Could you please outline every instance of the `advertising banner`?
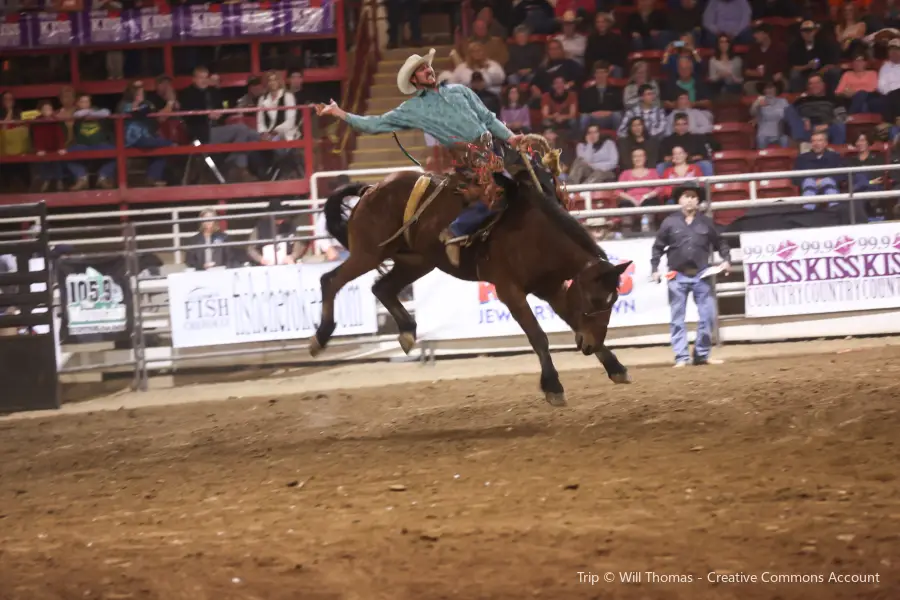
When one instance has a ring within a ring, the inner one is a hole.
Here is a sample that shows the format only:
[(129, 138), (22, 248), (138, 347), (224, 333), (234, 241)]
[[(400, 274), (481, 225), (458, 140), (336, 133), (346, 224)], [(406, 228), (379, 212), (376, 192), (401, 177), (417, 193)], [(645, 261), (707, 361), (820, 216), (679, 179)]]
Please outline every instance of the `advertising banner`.
[(89, 341), (109, 341), (130, 340), (133, 329), (133, 300), (124, 259), (120, 257), (106, 260), (95, 259), (87, 260), (74, 259), (62, 256), (57, 263), (57, 282), (59, 287), (62, 312), (62, 319), (60, 336), (62, 343), (75, 343)]
[(767, 317), (895, 308), (900, 307), (900, 222), (887, 222), (863, 225), (740, 234), (746, 286), (746, 315), (752, 317)]
[[(504, 304), (497, 299), (493, 284), (462, 281), (438, 271), (434, 271), (414, 284), (418, 339), (425, 340), (468, 339), (522, 335), (522, 331)], [(649, 239), (603, 241), (602, 246), (614, 264), (632, 260), (632, 264), (620, 279), (619, 296), (611, 314), (610, 327), (622, 327), (665, 324), (671, 322), (666, 283), (655, 283), (650, 280), (650, 263), (653, 240)], [(543, 330), (548, 334), (570, 331), (567, 325), (547, 303), (530, 295), (528, 301)], [(697, 322), (697, 309), (692, 301), (688, 303), (687, 322)], [(661, 272), (667, 271), (666, 261), (663, 257)]]
[(5, 16), (0, 16), (0, 48), (5, 49), (19, 48), (28, 46), (28, 42), (27, 29), (24, 22), (20, 19), (18, 15), (7, 15)]
[[(177, 273), (167, 277), (169, 296), (173, 347), (180, 348), (307, 338), (313, 334), (321, 319), (321, 276), (335, 267), (336, 263), (262, 266), (235, 269)], [(376, 300), (370, 291), (377, 273), (371, 271), (345, 286), (337, 296), (335, 308), (336, 336), (371, 334), (376, 332), (378, 327)]]

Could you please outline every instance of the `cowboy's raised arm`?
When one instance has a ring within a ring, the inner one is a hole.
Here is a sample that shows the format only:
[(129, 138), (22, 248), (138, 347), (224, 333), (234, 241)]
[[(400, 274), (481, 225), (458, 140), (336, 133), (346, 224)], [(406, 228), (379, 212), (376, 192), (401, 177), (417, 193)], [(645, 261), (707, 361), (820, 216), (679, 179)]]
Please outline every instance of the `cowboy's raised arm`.
[(488, 109), (477, 95), (471, 89), (466, 86), (461, 86), (466, 97), (480, 121), (486, 126), (493, 136), (505, 141), (514, 135), (513, 132)]
[(396, 108), (381, 115), (363, 116), (341, 110), (333, 100), (329, 105), (316, 108), (319, 115), (331, 115), (347, 122), (350, 126), (359, 131), (372, 134), (385, 133), (414, 128), (410, 120), (409, 111), (405, 101)]

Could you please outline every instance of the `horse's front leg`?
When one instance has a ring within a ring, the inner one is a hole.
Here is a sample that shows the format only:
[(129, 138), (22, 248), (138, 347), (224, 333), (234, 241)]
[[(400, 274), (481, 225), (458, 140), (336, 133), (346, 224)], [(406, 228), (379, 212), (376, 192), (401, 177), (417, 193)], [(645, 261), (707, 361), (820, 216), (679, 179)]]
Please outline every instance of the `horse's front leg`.
[(583, 340), (581, 335), (578, 331), (578, 325), (577, 318), (571, 314), (566, 302), (566, 287), (561, 285), (537, 295), (549, 304), (551, 308), (566, 322), (576, 335), (576, 344), (579, 350), (587, 355), (593, 353), (604, 367), (610, 380), (617, 384), (627, 384), (632, 382), (627, 368), (620, 362), (612, 351), (603, 344), (603, 340), (594, 340), (600, 344), (599, 348), (583, 348)]
[(496, 285), (498, 298), (506, 305), (513, 317), (522, 328), (539, 359), (541, 368), (540, 386), (545, 395), (546, 401), (553, 406), (561, 407), (566, 405), (566, 399), (564, 389), (560, 381), (558, 373), (552, 361), (547, 336), (540, 326), (528, 303), (525, 292), (512, 286), (506, 286)]

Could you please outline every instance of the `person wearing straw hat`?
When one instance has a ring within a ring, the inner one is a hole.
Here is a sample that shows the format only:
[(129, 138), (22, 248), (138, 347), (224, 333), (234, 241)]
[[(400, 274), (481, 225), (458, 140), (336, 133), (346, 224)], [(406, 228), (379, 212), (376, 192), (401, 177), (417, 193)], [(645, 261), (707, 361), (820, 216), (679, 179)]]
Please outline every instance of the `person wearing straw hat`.
[[(397, 86), (403, 94), (411, 97), (392, 110), (378, 116), (363, 116), (345, 112), (332, 99), (328, 105), (318, 104), (315, 109), (318, 115), (329, 115), (343, 120), (360, 132), (374, 134), (414, 129), (420, 129), (446, 147), (454, 148), (461, 144), (480, 144), (484, 134), (489, 134), (515, 148), (522, 139), (522, 134), (514, 134), (487, 108), (474, 91), (464, 85), (438, 82), (432, 64), (436, 49), (431, 49), (424, 57), (413, 53), (398, 71)], [(484, 202), (472, 202), (463, 212), (440, 236), (448, 248), (448, 258), (458, 260), (459, 247), (454, 244), (459, 238), (471, 234), (493, 213)], [(457, 172), (471, 191), (477, 184), (472, 173), (466, 169), (457, 168)]]
[[(719, 364), (723, 361), (711, 359), (712, 336), (715, 320), (716, 301), (708, 277), (709, 258), (712, 250), (717, 250), (724, 262), (715, 269), (728, 273), (730, 269), (730, 249), (724, 237), (720, 235), (712, 219), (698, 211), (704, 189), (691, 187), (678, 187), (673, 194), (682, 210), (669, 215), (663, 222), (658, 232), (652, 249), (651, 262), (652, 279), (658, 283), (665, 277), (668, 283), (668, 292), (671, 315), (670, 329), (672, 346), (675, 354), (675, 367), (685, 367), (691, 364), (696, 365)], [(693, 357), (691, 361), (685, 319), (687, 299), (692, 294), (698, 310), (699, 319)], [(667, 255), (668, 273), (662, 276), (658, 269), (663, 253)]]

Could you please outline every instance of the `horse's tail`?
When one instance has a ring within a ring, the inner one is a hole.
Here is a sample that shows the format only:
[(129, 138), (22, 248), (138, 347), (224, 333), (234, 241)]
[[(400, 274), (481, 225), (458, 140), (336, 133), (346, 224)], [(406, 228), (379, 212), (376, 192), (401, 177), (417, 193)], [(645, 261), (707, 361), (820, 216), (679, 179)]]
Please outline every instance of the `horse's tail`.
[(326, 221), (326, 228), (329, 234), (333, 237), (345, 248), (349, 248), (348, 231), (348, 217), (345, 217), (344, 204), (344, 199), (353, 196), (361, 197), (371, 185), (356, 182), (343, 185), (328, 196), (324, 206), (324, 213)]

